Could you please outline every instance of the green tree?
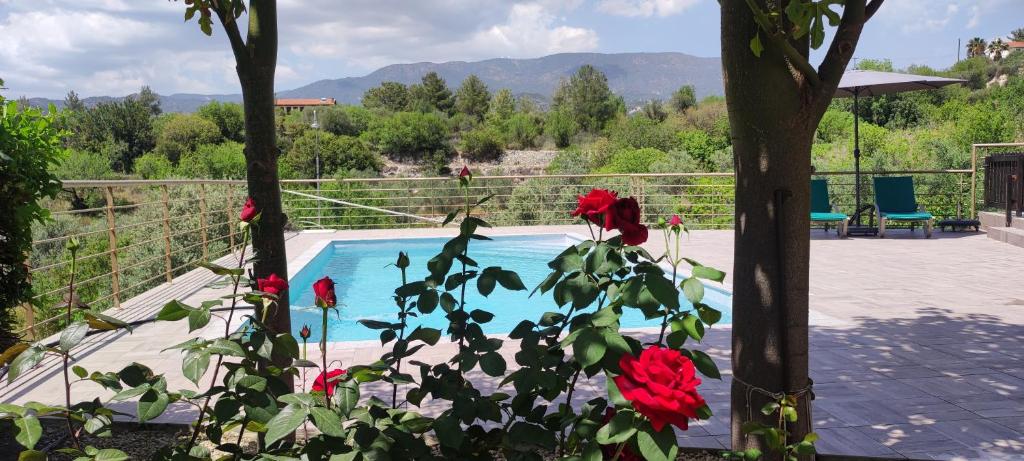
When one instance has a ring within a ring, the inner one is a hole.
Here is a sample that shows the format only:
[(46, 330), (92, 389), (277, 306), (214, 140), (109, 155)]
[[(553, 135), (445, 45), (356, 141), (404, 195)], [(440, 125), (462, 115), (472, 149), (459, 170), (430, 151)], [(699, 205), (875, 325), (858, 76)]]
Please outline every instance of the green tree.
[(463, 156), (473, 161), (491, 161), (499, 159), (504, 152), (504, 142), (500, 133), (495, 128), (485, 125), (462, 134), (462, 138), (460, 142), (460, 149)]
[(473, 117), (478, 121), (482, 121), (489, 110), (490, 98), (490, 94), (487, 87), (479, 77), (471, 74), (462, 82), (455, 95), (455, 107), (456, 111), (467, 115)]
[(579, 126), (574, 117), (569, 111), (556, 109), (549, 112), (546, 117), (544, 125), (545, 134), (552, 140), (558, 148), (564, 148), (570, 145), (573, 137), (579, 132)]
[(164, 179), (172, 177), (175, 173), (174, 165), (164, 156), (153, 152), (149, 152), (136, 159), (134, 166), (134, 173), (143, 179), (152, 180)]
[(175, 113), (164, 116), (159, 125), (159, 131), (155, 148), (155, 152), (164, 156), (173, 164), (177, 164), (180, 157), (188, 152), (194, 151), (199, 145), (216, 143), (222, 140), (220, 128), (212, 121), (199, 115)]
[(4, 212), (0, 214), (0, 301), (0, 350), (5, 350), (19, 339), (14, 333), (15, 309), (24, 303), (32, 303), (33, 295), (27, 258), (32, 248), (32, 227), (34, 223), (44, 223), (49, 217), (49, 213), (39, 202), (46, 198), (54, 198), (61, 190), (60, 179), (50, 172), (63, 153), (61, 137), (56, 121), (57, 112), (52, 106), (47, 116), (37, 109), (19, 110), (16, 102), (7, 102), (0, 96), (0, 159), (0, 199), (4, 204)]
[(989, 56), (993, 61), (998, 62), (1002, 61), (1004, 53), (1010, 49), (1009, 44), (1004, 41), (1000, 38), (996, 38), (989, 43), (987, 48), (987, 52)]
[(987, 42), (982, 38), (978, 37), (974, 37), (968, 41), (966, 45), (967, 57), (969, 58), (983, 56), (986, 54), (987, 46)]
[(406, 110), (410, 105), (410, 93), (408, 88), (403, 83), (388, 81), (382, 83), (380, 86), (371, 88), (365, 92), (362, 98), (362, 105), (369, 109), (381, 109), (394, 112)]
[[(795, 0), (752, 0), (721, 2), (721, 38), (723, 73), (732, 137), (736, 176), (733, 287), (733, 377), (731, 398), (732, 450), (758, 449), (771, 461), (785, 457), (769, 447), (765, 436), (747, 436), (743, 429), (755, 424), (776, 428), (779, 421), (758, 411), (772, 400), (748, 387), (753, 386), (773, 392), (793, 393), (808, 386), (808, 299), (811, 148), (816, 127), (827, 108), (854, 53), (865, 24), (881, 5), (883, 0), (844, 0), (841, 16), (826, 5)], [(782, 445), (801, 442), (811, 429), (809, 393), (797, 394), (798, 424), (791, 425)], [(824, 45), (826, 24), (835, 26), (830, 43), (818, 67), (810, 64), (810, 51)]]
[(373, 121), (362, 137), (376, 148), (381, 153), (392, 157), (401, 158), (405, 157), (418, 159), (422, 159), (434, 154), (448, 155), (451, 151), (448, 126), (443, 118), (436, 113), (400, 112), (388, 117), (382, 117)]
[(139, 93), (135, 97), (140, 104), (147, 108), (152, 116), (156, 116), (161, 114), (162, 110), (160, 106), (160, 100), (159, 95), (152, 91), (149, 86), (142, 86)]
[(244, 114), (241, 105), (233, 103), (223, 103), (216, 101), (212, 101), (199, 107), (196, 114), (216, 124), (219, 129), (223, 139), (238, 142), (244, 141)]
[(85, 112), (87, 108), (81, 100), (78, 94), (74, 90), (70, 90), (67, 94), (64, 100), (64, 111), (74, 112), (78, 113)]
[(379, 173), (383, 167), (383, 161), (378, 154), (372, 151), (369, 145), (361, 139), (351, 136), (337, 135), (327, 132), (317, 133), (311, 130), (306, 132), (293, 143), (292, 147), (282, 159), (282, 163), (287, 166), (294, 175), (299, 178), (314, 178), (316, 174), (316, 157), (319, 152), (321, 177), (332, 177), (340, 173), (346, 173), (356, 171)]
[(539, 114), (517, 112), (502, 124), (506, 146), (515, 149), (523, 149), (537, 147), (539, 138), (543, 132), (542, 121)]
[(425, 112), (437, 110), (443, 113), (450, 114), (454, 106), (454, 96), (444, 80), (435, 72), (431, 71), (423, 76), (420, 84), (414, 85), (409, 89), (412, 109)]
[(563, 81), (555, 91), (553, 109), (560, 111), (565, 111), (573, 114), (581, 129), (588, 132), (597, 132), (603, 129), (607, 123), (621, 113), (623, 108), (621, 98), (616, 97), (609, 88), (606, 75), (590, 65), (583, 65), (567, 81)]
[(659, 122), (663, 122), (668, 118), (668, 114), (665, 110), (661, 100), (650, 100), (641, 107), (641, 112), (644, 117)]
[(123, 173), (130, 172), (134, 159), (154, 148), (154, 129), (151, 108), (133, 97), (127, 97), (122, 100), (101, 103), (81, 114), (74, 117), (75, 122), (67, 127), (73, 132), (69, 137), (69, 146), (81, 150), (102, 151), (104, 146), (111, 143), (122, 144), (125, 148), (109, 159), (113, 169)]
[(696, 105), (696, 99), (694, 87), (691, 85), (684, 85), (674, 92), (671, 99), (671, 107), (678, 112), (684, 112), (688, 109)]
[(1024, 28), (1018, 28), (1012, 31), (1011, 32), (1009, 38), (1013, 41), (1024, 41)]
[(501, 89), (492, 97), (488, 114), (489, 119), (501, 122), (508, 120), (516, 111), (516, 102), (514, 97), (509, 89)]

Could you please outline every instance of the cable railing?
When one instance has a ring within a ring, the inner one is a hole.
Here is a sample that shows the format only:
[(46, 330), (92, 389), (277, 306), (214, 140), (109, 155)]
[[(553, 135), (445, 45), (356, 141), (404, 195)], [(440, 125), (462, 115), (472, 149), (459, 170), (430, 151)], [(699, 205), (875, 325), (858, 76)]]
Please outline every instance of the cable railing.
[[(64, 193), (47, 205), (54, 220), (36, 227), (30, 270), (36, 299), (34, 308), (19, 309), (20, 333), (30, 338), (42, 338), (62, 328), (61, 307), (67, 302), (67, 282), (71, 267), (65, 244), (73, 237), (81, 241), (77, 264), (76, 296), (96, 311), (119, 308), (121, 303), (197, 267), (198, 262), (214, 260), (229, 253), (241, 242), (237, 232), (238, 214), (246, 196), (245, 181), (207, 180), (178, 180), (156, 181), (128, 180), (124, 181), (64, 181)], [(475, 176), (468, 192), (474, 201), (487, 194), (492, 196), (479, 210), (491, 224), (502, 226), (556, 225), (577, 223), (571, 215), (578, 195), (596, 187), (613, 189), (623, 196), (635, 196), (648, 223), (675, 213), (682, 215), (691, 229), (725, 229), (733, 226), (735, 180), (732, 173), (676, 173), (666, 174), (519, 175)], [(372, 229), (437, 227), (449, 212), (462, 206), (466, 198), (456, 177), (401, 178), (391, 177), (281, 181), (283, 204), (291, 230), (318, 229)], [(914, 179), (918, 202), (940, 219), (967, 216), (976, 202), (971, 185), (972, 170), (924, 170), (888, 172), (862, 172), (860, 184), (863, 203), (873, 202), (872, 177), (886, 175), (911, 175)], [(832, 201), (844, 212), (853, 213), (856, 184), (852, 172), (819, 172), (815, 176), (828, 179)]]

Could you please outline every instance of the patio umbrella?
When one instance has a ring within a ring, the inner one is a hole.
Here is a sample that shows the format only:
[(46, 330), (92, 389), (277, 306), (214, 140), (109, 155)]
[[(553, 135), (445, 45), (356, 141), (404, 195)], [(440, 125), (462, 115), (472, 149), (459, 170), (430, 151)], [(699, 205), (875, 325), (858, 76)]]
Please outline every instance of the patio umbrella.
[(964, 83), (966, 80), (890, 72), (863, 70), (845, 71), (834, 97), (853, 97), (855, 147), (854, 152), (855, 165), (856, 225), (860, 226), (861, 203), (860, 184), (860, 162), (858, 100), (862, 96), (871, 96), (913, 91), (935, 89), (953, 84)]

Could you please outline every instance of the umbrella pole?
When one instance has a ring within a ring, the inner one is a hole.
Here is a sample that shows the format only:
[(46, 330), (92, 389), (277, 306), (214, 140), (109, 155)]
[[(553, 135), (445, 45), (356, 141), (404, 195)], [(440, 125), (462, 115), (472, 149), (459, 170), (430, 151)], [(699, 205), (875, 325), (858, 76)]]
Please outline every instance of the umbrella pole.
[(855, 204), (856, 226), (861, 226), (861, 195), (860, 172), (860, 160), (859, 137), (859, 116), (858, 101), (859, 89), (854, 89), (854, 102), (853, 106), (854, 118), (854, 124), (855, 146), (854, 152), (855, 166)]

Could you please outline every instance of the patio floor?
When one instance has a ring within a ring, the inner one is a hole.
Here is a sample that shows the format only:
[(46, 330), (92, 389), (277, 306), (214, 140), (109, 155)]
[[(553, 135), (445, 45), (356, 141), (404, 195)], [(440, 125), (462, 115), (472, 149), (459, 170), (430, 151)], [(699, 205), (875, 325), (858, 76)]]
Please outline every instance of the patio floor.
[[(811, 245), (811, 375), (815, 381), (814, 419), (821, 453), (921, 459), (1024, 459), (1024, 287), (1018, 279), (1024, 271), (1024, 249), (991, 240), (983, 234), (940, 233), (928, 240), (905, 231), (890, 232), (886, 239), (856, 238), (841, 240), (815, 229)], [(170, 389), (195, 387), (181, 376), (179, 354), (160, 350), (190, 337), (183, 325), (164, 322), (142, 326), (132, 334), (110, 333), (89, 337), (76, 362), (89, 370), (115, 371), (133, 361), (150, 365), (157, 373), (166, 373)], [(729, 327), (716, 327), (707, 333), (705, 350), (715, 358), (725, 375), (723, 381), (705, 380), (701, 389), (716, 416), (693, 425), (680, 439), (688, 446), (721, 448), (729, 444)], [(149, 318), (170, 298), (197, 303), (220, 293), (206, 286), (214, 277), (198, 269), (128, 301), (114, 315), (127, 320)], [(290, 235), (288, 242), (291, 275), (313, 254), (311, 248), (326, 239), (452, 235), (451, 229), (418, 229), (412, 230), (313, 232)], [(21, 403), (32, 400), (55, 403), (62, 385), (57, 361), (50, 360), (13, 384), (0, 383), (0, 402)], [(687, 256), (728, 271), (732, 268), (732, 231), (693, 231), (685, 244)], [(380, 355), (378, 342), (333, 343), (328, 357), (348, 365)], [(534, 233), (587, 233), (577, 225), (493, 229), (488, 235)], [(576, 395), (582, 402), (603, 391), (603, 383), (597, 378), (580, 385)], [(183, 405), (169, 410), (160, 421), (189, 421), (195, 413)], [(424, 359), (447, 359), (453, 351), (451, 343), (420, 351)], [(72, 401), (95, 397), (102, 390), (88, 382), (75, 386)], [(224, 331), (216, 322), (196, 334), (212, 338)], [(648, 248), (657, 255), (662, 245), (653, 238)], [(479, 387), (498, 382), (480, 376)], [(502, 350), (510, 364), (514, 349)], [(133, 405), (121, 405), (122, 410), (133, 411)]]

